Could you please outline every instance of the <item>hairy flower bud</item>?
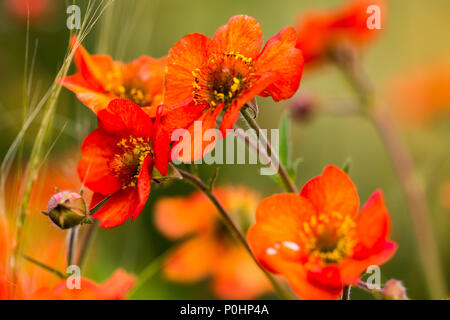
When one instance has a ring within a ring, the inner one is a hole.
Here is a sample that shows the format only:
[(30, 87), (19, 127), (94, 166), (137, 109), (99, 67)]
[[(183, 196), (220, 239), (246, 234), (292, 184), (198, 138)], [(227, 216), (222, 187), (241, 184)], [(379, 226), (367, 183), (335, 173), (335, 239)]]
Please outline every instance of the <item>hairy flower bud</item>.
[(408, 298), (406, 294), (406, 290), (401, 281), (393, 279), (392, 279), (388, 281), (387, 281), (382, 291), (383, 299), (390, 300), (408, 300)]
[(317, 102), (315, 98), (312, 94), (303, 92), (303, 93), (298, 95), (291, 100), (289, 107), (290, 112), (293, 119), (299, 121), (308, 121), (317, 109)]
[(48, 203), (47, 212), (42, 212), (47, 215), (48, 215), (55, 224), (62, 229), (66, 229), (74, 227), (80, 224), (87, 219), (88, 208), (84, 199), (80, 194), (67, 190), (56, 193), (56, 194), (51, 197)]

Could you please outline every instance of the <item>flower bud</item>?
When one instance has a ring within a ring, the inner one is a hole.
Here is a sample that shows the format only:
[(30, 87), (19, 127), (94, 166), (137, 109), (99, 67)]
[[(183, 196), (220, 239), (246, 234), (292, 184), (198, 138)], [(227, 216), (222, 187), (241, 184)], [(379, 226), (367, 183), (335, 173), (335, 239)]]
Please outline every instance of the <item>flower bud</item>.
[(392, 279), (388, 281), (387, 281), (382, 291), (382, 293), (383, 299), (388, 300), (408, 300), (408, 298), (406, 294), (406, 290), (401, 281), (395, 280), (396, 279)]
[(293, 119), (299, 121), (308, 121), (316, 110), (316, 100), (312, 94), (303, 92), (292, 99), (289, 106), (290, 113)]
[(80, 224), (87, 219), (88, 208), (84, 199), (80, 194), (67, 190), (56, 193), (49, 199), (47, 211), (42, 213), (48, 215), (55, 224), (62, 229), (66, 229), (74, 227)]

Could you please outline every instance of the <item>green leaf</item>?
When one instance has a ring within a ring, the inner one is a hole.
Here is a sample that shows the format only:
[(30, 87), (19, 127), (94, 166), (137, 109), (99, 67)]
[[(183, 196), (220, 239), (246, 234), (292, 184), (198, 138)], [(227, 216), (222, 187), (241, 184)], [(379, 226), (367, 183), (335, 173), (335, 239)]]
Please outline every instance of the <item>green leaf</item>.
[(343, 165), (342, 170), (347, 174), (349, 174), (351, 167), (352, 163), (352, 159), (351, 158), (347, 158)]
[(297, 167), (298, 169), (299, 164), (303, 162), (303, 158), (298, 158), (293, 162), (289, 163), (287, 167), (288, 174), (291, 180), (292, 179), (294, 182), (296, 177), (297, 171)]
[(111, 195), (108, 195), (105, 199), (98, 203), (95, 207), (90, 210), (89, 214), (92, 215), (102, 208), (111, 197)]
[(288, 169), (291, 158), (291, 151), (292, 147), (290, 129), (291, 131), (290, 124), (290, 116), (288, 112), (285, 112), (282, 117), (280, 123), (280, 137), (279, 156), (281, 164)]

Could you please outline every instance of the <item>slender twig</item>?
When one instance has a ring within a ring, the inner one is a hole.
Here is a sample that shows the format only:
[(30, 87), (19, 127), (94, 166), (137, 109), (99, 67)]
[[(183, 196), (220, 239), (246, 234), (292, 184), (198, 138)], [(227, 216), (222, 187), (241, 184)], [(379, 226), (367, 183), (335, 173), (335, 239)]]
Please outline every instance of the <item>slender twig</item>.
[(67, 277), (66, 275), (59, 271), (49, 266), (30, 257), (26, 255), (22, 254), (20, 255), (26, 260), (45, 270), (50, 272), (56, 275), (62, 279), (66, 279)]
[(342, 300), (351, 300), (351, 285), (346, 285), (348, 286), (344, 286), (344, 288), (342, 294)]
[(163, 266), (163, 262), (167, 254), (165, 251), (164, 253), (152, 260), (149, 265), (145, 268), (138, 278), (139, 280), (138, 282), (128, 294), (127, 296), (129, 297), (133, 297), (136, 292), (151, 278), (157, 273), (160, 271)]
[(373, 288), (367, 283), (361, 280), (359, 280), (355, 287), (357, 287), (371, 294), (372, 294), (375, 299), (380, 299), (382, 296), (382, 289), (379, 289)]
[[(80, 247), (78, 251), (77, 265), (82, 268), (86, 259), (88, 255), (89, 250), (91, 246), (97, 230), (97, 224), (94, 220), (90, 225), (87, 226), (80, 243)], [(89, 210), (89, 215), (92, 215), (102, 208), (109, 200), (112, 197), (109, 194), (106, 198), (99, 202), (99, 203)]]
[(96, 232), (98, 228), (98, 225), (95, 221), (91, 224), (86, 226), (82, 236), (80, 242), (78, 253), (78, 257), (76, 261), (76, 264), (80, 267), (81, 271), (88, 255), (89, 250), (92, 244), (95, 237)]
[(372, 85), (359, 66), (356, 62), (355, 57), (351, 57), (347, 56), (348, 59), (336, 59), (335, 62), (357, 94), (361, 108), (370, 118), (380, 137), (392, 162), (401, 186), (406, 201), (416, 237), (419, 254), (426, 278), (430, 293), (433, 298), (437, 298), (445, 296), (446, 292), (445, 282), (440, 262), (438, 248), (433, 235), (433, 230), (424, 190), (417, 175), (416, 169), (412, 158), (407, 148), (389, 114), (382, 109), (374, 112), (375, 107), (374, 90)]
[(71, 228), (68, 233), (67, 246), (67, 266), (73, 265), (73, 264), (75, 260), (76, 244), (77, 240), (79, 226), (74, 226), (76, 227)]
[(295, 193), (298, 193), (297, 187), (295, 185), (290, 179), (286, 169), (280, 161), (276, 151), (272, 147), (267, 138), (265, 134), (264, 134), (256, 121), (249, 112), (247, 107), (245, 107), (240, 111), (246, 121), (250, 127), (256, 131), (258, 135), (258, 139), (265, 145), (267, 146), (269, 156), (272, 160), (271, 164), (278, 168), (278, 172), (277, 172), (287, 191)]
[(235, 223), (228, 212), (226, 210), (221, 203), (206, 184), (201, 180), (197, 177), (183, 170), (178, 170), (184, 179), (188, 181), (205, 194), (214, 205), (219, 212), (225, 223), (225, 224), (236, 238), (241, 242), (244, 247), (248, 252), (254, 261), (268, 279), (276, 291), (282, 298), (287, 299), (292, 299), (291, 295), (278, 283), (276, 279), (263, 268), (258, 262), (254, 256), (250, 248), (244, 235), (240, 229)]

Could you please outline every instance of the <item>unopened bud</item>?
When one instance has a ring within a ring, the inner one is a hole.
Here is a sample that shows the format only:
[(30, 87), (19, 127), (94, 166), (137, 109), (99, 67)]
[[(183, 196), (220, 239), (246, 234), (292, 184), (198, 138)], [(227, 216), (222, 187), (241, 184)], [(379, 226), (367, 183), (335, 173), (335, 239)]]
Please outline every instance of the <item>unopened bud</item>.
[(62, 229), (66, 229), (74, 227), (82, 223), (87, 220), (88, 210), (86, 203), (83, 197), (78, 193), (67, 190), (56, 193), (49, 199), (47, 211), (42, 213), (48, 215), (55, 224)]
[(292, 99), (290, 103), (290, 113), (293, 119), (299, 121), (305, 121), (309, 120), (312, 115), (315, 111), (316, 107), (316, 102), (314, 97), (310, 94), (303, 92)]
[(401, 281), (395, 280), (396, 279), (392, 279), (388, 281), (387, 281), (382, 291), (382, 293), (383, 299), (388, 300), (408, 300), (408, 298), (406, 294), (406, 290)]

